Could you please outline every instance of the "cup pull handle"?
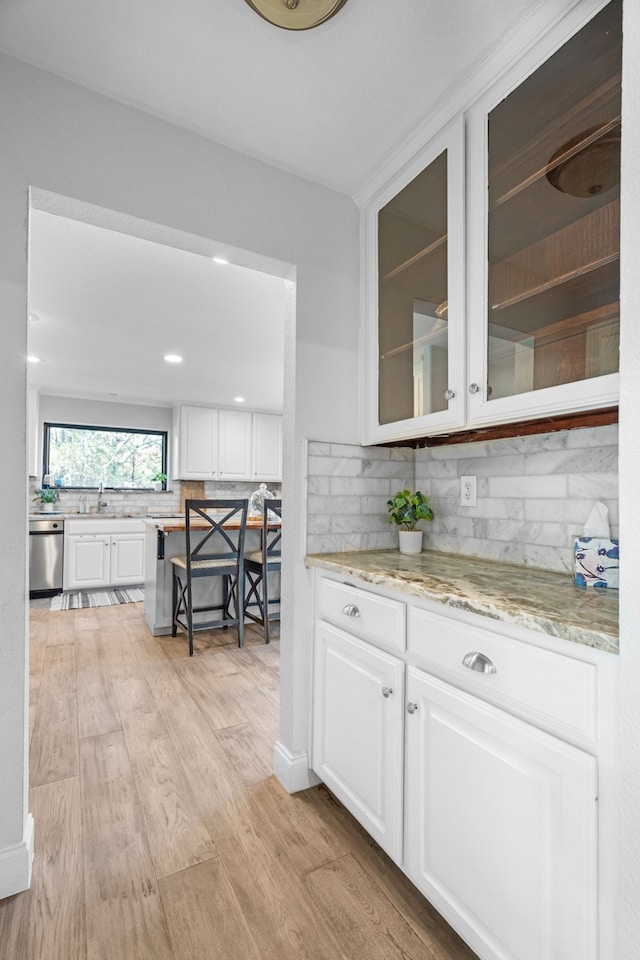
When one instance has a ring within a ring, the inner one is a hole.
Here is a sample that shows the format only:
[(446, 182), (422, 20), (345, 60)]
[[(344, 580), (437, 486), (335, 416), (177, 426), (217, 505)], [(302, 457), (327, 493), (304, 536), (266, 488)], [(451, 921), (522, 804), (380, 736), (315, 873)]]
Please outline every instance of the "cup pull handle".
[(345, 616), (354, 617), (359, 617), (360, 613), (359, 609), (356, 605), (352, 603), (348, 603), (343, 607), (342, 612)]
[(481, 653), (477, 652), (470, 652), (464, 656), (462, 662), (463, 666), (475, 671), (487, 674), (496, 674), (497, 670), (494, 664), (488, 657)]

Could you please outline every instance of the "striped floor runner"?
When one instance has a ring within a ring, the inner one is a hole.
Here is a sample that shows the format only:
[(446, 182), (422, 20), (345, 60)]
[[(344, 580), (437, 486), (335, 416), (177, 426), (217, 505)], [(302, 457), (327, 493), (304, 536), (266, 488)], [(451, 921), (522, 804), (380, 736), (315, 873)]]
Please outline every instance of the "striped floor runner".
[(144, 600), (144, 588), (116, 588), (100, 591), (80, 591), (61, 594), (52, 597), (50, 609), (54, 611), (80, 609), (95, 607), (101, 607), (132, 602), (139, 602)]

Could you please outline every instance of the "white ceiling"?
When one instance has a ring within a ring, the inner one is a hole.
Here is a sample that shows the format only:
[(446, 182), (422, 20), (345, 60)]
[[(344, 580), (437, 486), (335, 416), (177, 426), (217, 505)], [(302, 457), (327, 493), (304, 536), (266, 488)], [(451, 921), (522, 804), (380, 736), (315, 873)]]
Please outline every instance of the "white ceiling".
[[(29, 364), (29, 382), (48, 394), (167, 405), (188, 402), (274, 411), (282, 411), (285, 280), (239, 266), (215, 264), (210, 258), (33, 209), (30, 220), (28, 309), (39, 318), (29, 322), (28, 352), (41, 358), (41, 363)], [(184, 357), (182, 365), (167, 364), (162, 356), (174, 352)], [(246, 398), (242, 406), (233, 402), (236, 395)]]
[(84, 86), (140, 108), (203, 135), (350, 194), (356, 192), (436, 105), (498, 47), (505, 36), (541, 4), (559, 11), (565, 0), (349, 0), (335, 17), (313, 30), (296, 32), (277, 29), (258, 16), (243, 0), (70, 0), (0, 0), (0, 51), (51, 71)]

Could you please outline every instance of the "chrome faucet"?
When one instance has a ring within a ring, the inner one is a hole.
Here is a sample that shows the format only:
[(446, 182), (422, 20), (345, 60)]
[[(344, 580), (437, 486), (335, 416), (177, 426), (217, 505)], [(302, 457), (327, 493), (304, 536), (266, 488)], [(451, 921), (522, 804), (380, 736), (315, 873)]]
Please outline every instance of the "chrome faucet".
[(102, 499), (104, 491), (103, 482), (101, 481), (99, 486), (98, 493), (97, 504), (98, 512), (100, 515), (107, 506), (108, 506), (108, 502), (103, 500)]

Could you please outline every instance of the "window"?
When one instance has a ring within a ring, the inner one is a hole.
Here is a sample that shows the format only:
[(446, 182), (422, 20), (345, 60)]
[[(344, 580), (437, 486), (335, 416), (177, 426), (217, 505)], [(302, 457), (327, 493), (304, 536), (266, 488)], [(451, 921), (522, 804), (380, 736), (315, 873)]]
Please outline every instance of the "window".
[(153, 477), (167, 472), (167, 432), (105, 427), (93, 427), (54, 423), (44, 423), (44, 466), (45, 486), (64, 488), (96, 488), (102, 483), (105, 488), (147, 489), (153, 486)]

